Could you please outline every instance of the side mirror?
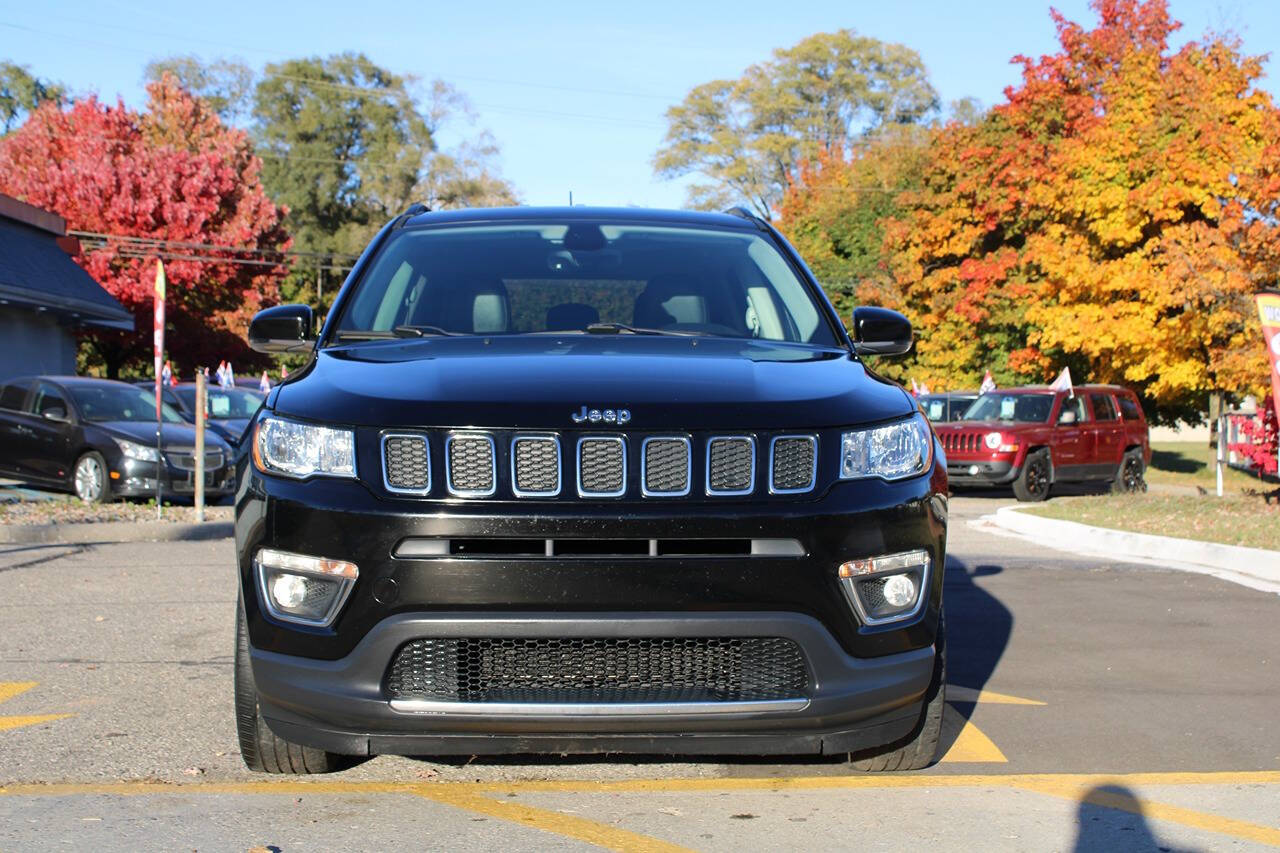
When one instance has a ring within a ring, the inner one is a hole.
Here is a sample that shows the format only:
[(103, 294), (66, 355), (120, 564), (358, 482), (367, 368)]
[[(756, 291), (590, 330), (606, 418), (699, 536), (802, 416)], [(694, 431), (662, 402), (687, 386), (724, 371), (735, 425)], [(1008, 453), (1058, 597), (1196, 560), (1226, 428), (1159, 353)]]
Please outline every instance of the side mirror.
[(901, 313), (880, 307), (862, 306), (854, 309), (852, 316), (852, 333), (855, 352), (860, 355), (902, 355), (910, 351), (913, 341), (911, 322)]
[(1077, 416), (1076, 411), (1066, 410), (1061, 413), (1059, 421), (1059, 425), (1075, 425), (1077, 420)]
[(256, 314), (249, 325), (248, 343), (255, 351), (265, 353), (287, 353), (310, 352), (316, 343), (312, 334), (314, 315), (310, 306), (298, 304), (288, 304), (265, 309)]
[(42, 412), (43, 417), (49, 420), (58, 421), (69, 421), (67, 410), (59, 406), (51, 406)]

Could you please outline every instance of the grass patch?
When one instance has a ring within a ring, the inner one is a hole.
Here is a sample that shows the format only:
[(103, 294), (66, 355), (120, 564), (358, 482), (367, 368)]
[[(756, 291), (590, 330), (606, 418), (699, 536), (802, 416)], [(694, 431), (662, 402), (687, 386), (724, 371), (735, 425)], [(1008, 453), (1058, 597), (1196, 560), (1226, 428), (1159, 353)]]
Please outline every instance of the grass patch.
[(1266, 504), (1262, 498), (1242, 495), (1229, 495), (1224, 497), (1153, 494), (1060, 497), (1025, 511), (1041, 516), (1107, 528), (1273, 550), (1280, 550), (1280, 503)]
[[(1189, 486), (1198, 486), (1216, 494), (1216, 467), (1215, 450), (1198, 442), (1152, 442), (1152, 460), (1146, 472), (1147, 483)], [(1246, 489), (1266, 490), (1270, 486), (1259, 479), (1229, 467), (1224, 467), (1224, 491), (1238, 493)]]

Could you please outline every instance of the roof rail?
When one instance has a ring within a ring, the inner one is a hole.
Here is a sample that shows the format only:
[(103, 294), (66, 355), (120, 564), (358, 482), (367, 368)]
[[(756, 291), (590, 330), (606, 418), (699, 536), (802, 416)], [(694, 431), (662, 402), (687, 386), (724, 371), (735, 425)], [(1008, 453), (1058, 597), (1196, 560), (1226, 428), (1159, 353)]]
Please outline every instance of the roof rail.
[(393, 230), (401, 227), (411, 218), (420, 214), (430, 212), (431, 208), (421, 202), (417, 202), (410, 205), (400, 214), (392, 220), (393, 226)]
[(762, 230), (766, 230), (769, 228), (767, 221), (740, 205), (736, 205), (727, 209), (722, 213), (729, 215), (748, 220)]

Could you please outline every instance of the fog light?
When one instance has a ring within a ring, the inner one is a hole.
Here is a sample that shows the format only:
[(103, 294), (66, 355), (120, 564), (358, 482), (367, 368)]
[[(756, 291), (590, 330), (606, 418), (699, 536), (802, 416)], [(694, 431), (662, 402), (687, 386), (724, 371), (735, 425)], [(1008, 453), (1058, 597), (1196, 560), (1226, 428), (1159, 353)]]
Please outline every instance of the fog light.
[(329, 626), (335, 619), (359, 574), (357, 566), (349, 562), (315, 557), (262, 548), (254, 562), (261, 597), (268, 613), (278, 620), (320, 627)]
[(971, 465), (968, 470), (968, 472), (971, 476), (975, 476), (979, 474), (980, 470), (979, 466), (975, 465)]
[(894, 607), (904, 607), (912, 603), (915, 599), (916, 591), (915, 586), (910, 577), (904, 574), (889, 576), (883, 586), (882, 593), (887, 603)]
[(846, 598), (863, 624), (872, 626), (908, 620), (918, 615), (923, 606), (925, 598), (923, 592), (927, 588), (931, 561), (928, 552), (922, 549), (913, 551), (849, 561), (838, 566), (837, 576)]
[(276, 576), (272, 584), (272, 596), (276, 603), (287, 609), (294, 609), (298, 607), (305, 601), (306, 593), (306, 581), (302, 576), (291, 574), (281, 574)]

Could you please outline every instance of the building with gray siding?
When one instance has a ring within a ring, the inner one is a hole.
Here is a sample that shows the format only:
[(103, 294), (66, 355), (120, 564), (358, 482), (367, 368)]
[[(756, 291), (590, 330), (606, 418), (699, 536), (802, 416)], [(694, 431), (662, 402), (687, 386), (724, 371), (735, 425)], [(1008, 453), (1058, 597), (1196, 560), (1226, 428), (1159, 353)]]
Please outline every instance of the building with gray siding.
[(76, 332), (78, 328), (93, 327), (134, 331), (134, 317), (73, 260), (69, 253), (77, 250), (75, 239), (67, 237), (65, 219), (0, 193), (0, 382), (15, 376), (42, 374), (67, 375), (76, 373)]

